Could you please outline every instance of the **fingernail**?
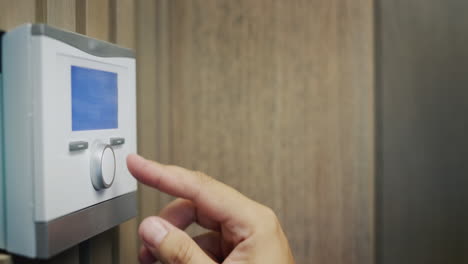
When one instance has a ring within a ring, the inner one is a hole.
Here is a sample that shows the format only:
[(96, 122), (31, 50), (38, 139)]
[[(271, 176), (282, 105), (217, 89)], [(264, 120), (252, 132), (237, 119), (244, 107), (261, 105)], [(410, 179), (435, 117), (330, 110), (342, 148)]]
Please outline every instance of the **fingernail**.
[(166, 236), (168, 234), (168, 230), (157, 220), (154, 220), (147, 223), (143, 237), (144, 242), (149, 246), (155, 248), (159, 246), (159, 245)]

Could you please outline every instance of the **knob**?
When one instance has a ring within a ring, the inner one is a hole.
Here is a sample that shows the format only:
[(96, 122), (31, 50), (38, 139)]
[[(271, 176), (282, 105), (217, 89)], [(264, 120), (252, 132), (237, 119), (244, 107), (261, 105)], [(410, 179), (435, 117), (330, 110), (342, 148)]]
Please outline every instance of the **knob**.
[(115, 156), (112, 146), (106, 144), (98, 143), (93, 146), (91, 158), (91, 178), (93, 186), (97, 191), (102, 189), (109, 188), (112, 184), (114, 180), (116, 167)]

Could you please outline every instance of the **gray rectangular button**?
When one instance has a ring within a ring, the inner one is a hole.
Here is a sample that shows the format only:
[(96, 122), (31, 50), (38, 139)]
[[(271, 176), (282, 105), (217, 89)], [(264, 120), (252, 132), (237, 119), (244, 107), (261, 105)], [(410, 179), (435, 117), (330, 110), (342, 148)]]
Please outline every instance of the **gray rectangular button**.
[(110, 145), (114, 146), (117, 145), (121, 145), (125, 143), (125, 138), (111, 138), (110, 141)]
[(70, 142), (69, 145), (69, 150), (71, 151), (75, 151), (84, 150), (88, 148), (88, 142), (84, 141), (77, 141), (73, 142)]

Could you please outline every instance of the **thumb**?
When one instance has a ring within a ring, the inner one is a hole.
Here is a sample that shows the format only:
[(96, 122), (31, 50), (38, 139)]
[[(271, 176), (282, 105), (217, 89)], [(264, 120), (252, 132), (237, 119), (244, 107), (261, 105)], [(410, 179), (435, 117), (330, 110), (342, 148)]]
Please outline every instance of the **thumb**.
[(147, 217), (140, 225), (139, 230), (139, 234), (145, 245), (152, 254), (160, 261), (165, 264), (215, 264), (211, 258), (197, 245), (191, 237), (165, 220), (159, 217)]

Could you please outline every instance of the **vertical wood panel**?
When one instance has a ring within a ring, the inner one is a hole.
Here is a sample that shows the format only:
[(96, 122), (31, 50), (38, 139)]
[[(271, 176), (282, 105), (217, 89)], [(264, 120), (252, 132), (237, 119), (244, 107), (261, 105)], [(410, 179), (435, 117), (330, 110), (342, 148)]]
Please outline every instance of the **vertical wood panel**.
[(86, 34), (92, 37), (100, 39), (110, 41), (110, 26), (109, 24), (111, 17), (109, 6), (109, 0), (88, 0), (86, 5), (87, 9), (86, 18), (87, 19), (86, 24)]
[(249, 196), (272, 207), (278, 214), (290, 239), (298, 263), (372, 263), (373, 173), (373, 98), (372, 1), (296, 1), (292, 3), (281, 1), (214, 1), (170, 1), (170, 82), (171, 146), (169, 156), (172, 163), (203, 171), (239, 189)]
[(75, 0), (75, 7), (76, 27), (76, 31), (81, 34), (86, 34), (87, 20), (86, 18), (87, 14), (87, 0)]
[(157, 126), (156, 141), (157, 159), (164, 163), (169, 162), (172, 150), (171, 139), (171, 124), (172, 120), (170, 100), (171, 96), (170, 75), (170, 23), (169, 19), (170, 15), (170, 0), (159, 0), (156, 5), (156, 29), (155, 33), (156, 39), (156, 49), (155, 53), (156, 65), (156, 70), (157, 108)]
[(37, 0), (37, 6), (36, 13), (38, 18), (37, 20), (42, 23), (46, 23), (54, 26), (72, 31), (76, 31), (75, 6), (75, 0)]
[(36, 22), (36, 5), (35, 1), (25, 0), (12, 1), (10, 0), (0, 0), (0, 29), (7, 30), (25, 23), (30, 22)]
[(118, 230), (117, 245), (117, 253), (116, 251), (117, 256), (114, 255), (114, 263), (119, 263), (123, 264), (128, 263), (135, 263), (138, 258), (138, 242), (137, 235), (138, 237), (137, 230), (137, 217), (136, 217), (120, 225)]
[(111, 13), (110, 8), (110, 0), (77, 0), (76, 3), (77, 30), (79, 33), (88, 35), (95, 38), (108, 41), (110, 40), (111, 30), (110, 21), (112, 21)]
[[(137, 65), (138, 69), (137, 73), (138, 83), (137, 97), (138, 123), (138, 152), (146, 157), (152, 159), (156, 159), (157, 153), (157, 145), (156, 138), (157, 132), (158, 100), (156, 86), (155, 72), (157, 68), (156, 47), (156, 36), (150, 32), (156, 32), (156, 1), (143, 1), (137, 1)], [(157, 194), (153, 189), (140, 185), (139, 188), (139, 197), (140, 201), (139, 208), (139, 220), (145, 217), (154, 214), (156, 210), (158, 201)]]
[[(166, 0), (150, 1), (138, 0), (137, 5), (137, 61), (138, 69), (137, 73), (138, 81), (138, 152), (148, 158), (158, 160), (162, 162), (169, 162), (171, 150), (170, 133), (170, 128), (171, 116), (170, 107), (169, 62), (169, 44), (170, 40), (169, 35), (170, 30), (169, 17), (169, 5), (170, 1)], [(159, 208), (161, 208), (169, 198), (165, 195), (158, 192), (151, 188), (141, 185), (139, 187), (140, 198), (139, 213), (139, 223), (144, 218), (148, 216), (157, 214)]]
[[(157, 1), (156, 8), (156, 49), (155, 53), (156, 59), (156, 97), (157, 101), (156, 116), (157, 125), (156, 142), (156, 159), (161, 162), (166, 163), (170, 163), (173, 149), (172, 140), (172, 117), (171, 102), (172, 94), (170, 80), (171, 68), (170, 63), (171, 41), (170, 34), (171, 30), (170, 25), (170, 0)], [(149, 211), (150, 214), (157, 214), (161, 208), (165, 206), (170, 201), (174, 198), (161, 192), (157, 192), (156, 200), (157, 199), (156, 207)], [(189, 233), (196, 234), (189, 229)]]
[[(136, 49), (136, 3), (132, 0), (111, 0), (111, 10), (114, 23), (111, 26), (111, 39), (118, 44), (132, 49)], [(137, 232), (137, 217), (120, 225), (118, 231), (118, 241), (117, 254), (118, 259), (114, 259), (114, 263), (119, 263), (123, 264), (130, 263), (135, 263), (137, 260), (138, 247)]]
[(375, 215), (374, 208), (375, 192), (374, 188), (375, 168), (374, 144), (375, 140), (374, 131), (375, 110), (374, 97), (375, 77), (374, 52), (374, 0), (347, 0), (338, 2), (338, 57), (338, 90), (339, 98), (337, 102), (339, 106), (340, 140), (341, 149), (340, 157), (343, 169), (342, 174), (343, 181), (339, 191), (343, 193), (342, 199), (343, 207), (343, 219), (341, 223), (344, 227), (341, 235), (344, 242), (342, 263), (374, 263), (375, 257), (374, 223)]
[(114, 263), (114, 257), (115, 259), (113, 248), (115, 244), (115, 238), (116, 230), (112, 229), (102, 233), (90, 239), (89, 244), (90, 242), (90, 263), (100, 263), (107, 264)]
[(115, 34), (115, 42), (122, 46), (132, 49), (136, 49), (136, 4), (134, 0), (112, 0), (114, 8), (115, 16), (115, 24), (111, 26), (114, 28)]

